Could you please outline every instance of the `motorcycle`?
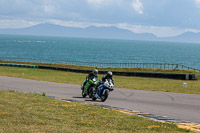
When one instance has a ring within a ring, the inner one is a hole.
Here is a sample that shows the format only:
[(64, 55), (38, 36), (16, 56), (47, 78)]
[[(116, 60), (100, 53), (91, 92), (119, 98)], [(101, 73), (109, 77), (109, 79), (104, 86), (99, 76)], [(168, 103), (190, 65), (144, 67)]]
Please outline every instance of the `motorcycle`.
[(84, 98), (88, 95), (90, 99), (91, 97), (92, 99), (93, 91), (95, 88), (98, 82), (96, 77), (92, 77), (94, 78), (88, 80), (84, 80), (85, 85), (83, 87), (81, 84), (82, 96)]
[(105, 99), (107, 99), (110, 92), (111, 91), (113, 91), (114, 85), (111, 79), (106, 80), (103, 84), (102, 82), (99, 87), (98, 86), (96, 94), (95, 94), (93, 89), (93, 95), (92, 100), (95, 101), (97, 99), (99, 99), (103, 102), (107, 100)]

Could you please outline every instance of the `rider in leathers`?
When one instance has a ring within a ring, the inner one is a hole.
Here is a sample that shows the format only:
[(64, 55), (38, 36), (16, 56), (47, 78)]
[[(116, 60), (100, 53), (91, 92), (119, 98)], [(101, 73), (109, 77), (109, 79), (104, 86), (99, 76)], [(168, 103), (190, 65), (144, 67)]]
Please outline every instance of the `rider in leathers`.
[(95, 89), (94, 93), (97, 93), (98, 89), (98, 88), (100, 85), (101, 84), (105, 82), (107, 81), (105, 80), (111, 79), (111, 80), (114, 86), (114, 79), (112, 77), (112, 72), (110, 71), (105, 75), (104, 75), (100, 81), (99, 80), (98, 84)]
[(110, 71), (105, 75), (103, 76), (101, 80), (102, 82), (106, 82), (106, 78), (108, 81), (108, 79), (112, 79), (111, 80), (114, 86), (114, 79), (112, 77), (112, 72)]
[(89, 73), (89, 74), (86, 78), (85, 82), (84, 82), (83, 86), (85, 86), (85, 85), (89, 80), (94, 78), (95, 76), (98, 80), (98, 70), (94, 69), (93, 71)]

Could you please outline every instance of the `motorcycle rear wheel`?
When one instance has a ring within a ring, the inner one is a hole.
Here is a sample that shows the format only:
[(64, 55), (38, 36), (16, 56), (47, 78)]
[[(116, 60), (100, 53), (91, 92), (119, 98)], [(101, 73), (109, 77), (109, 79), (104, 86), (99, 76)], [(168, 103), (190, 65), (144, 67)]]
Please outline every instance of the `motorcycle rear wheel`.
[(97, 98), (96, 97), (92, 97), (92, 100), (95, 101), (96, 101)]
[(87, 89), (89, 90), (88, 95), (89, 93), (89, 98), (92, 98), (93, 96), (93, 89), (91, 88)]

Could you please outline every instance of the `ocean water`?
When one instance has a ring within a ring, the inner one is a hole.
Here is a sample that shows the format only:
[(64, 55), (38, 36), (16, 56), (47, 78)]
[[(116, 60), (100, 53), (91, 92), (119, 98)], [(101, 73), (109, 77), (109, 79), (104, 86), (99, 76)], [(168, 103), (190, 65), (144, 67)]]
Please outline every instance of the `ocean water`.
[(200, 69), (200, 44), (192, 43), (185, 43), (163, 42), (143, 41), (123, 40), (101, 39), (72, 38), (62, 37), (55, 37), (33, 36), (11, 35), (0, 35), (0, 60), (6, 57), (13, 58), (26, 58), (41, 59), (58, 60), (75, 61), (90, 62), (113, 63), (160, 63), (179, 64), (198, 69)]

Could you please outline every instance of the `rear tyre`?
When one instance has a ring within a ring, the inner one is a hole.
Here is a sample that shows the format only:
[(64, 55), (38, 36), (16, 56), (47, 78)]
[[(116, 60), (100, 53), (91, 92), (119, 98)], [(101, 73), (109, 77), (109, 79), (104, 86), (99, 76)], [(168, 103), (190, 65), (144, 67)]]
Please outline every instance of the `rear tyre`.
[(97, 98), (96, 97), (92, 97), (92, 100), (95, 101), (96, 101)]
[(89, 94), (89, 98), (92, 98), (93, 96), (93, 89), (91, 88), (89, 88), (89, 92), (88, 92)]
[(97, 99), (95, 95), (96, 95), (96, 91), (97, 90), (93, 89), (92, 100), (95, 101)]

